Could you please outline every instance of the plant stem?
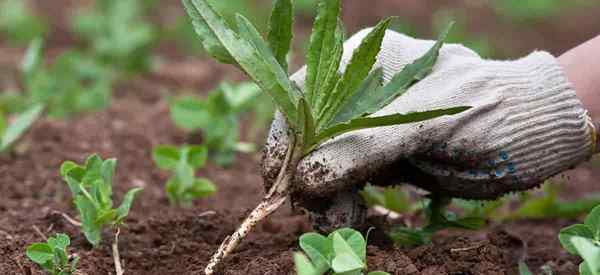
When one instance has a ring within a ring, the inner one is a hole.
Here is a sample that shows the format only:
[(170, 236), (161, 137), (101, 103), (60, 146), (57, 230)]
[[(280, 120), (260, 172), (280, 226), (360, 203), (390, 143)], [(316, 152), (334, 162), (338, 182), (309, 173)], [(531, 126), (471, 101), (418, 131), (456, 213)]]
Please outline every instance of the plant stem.
[(116, 275), (122, 275), (124, 274), (123, 267), (122, 269), (120, 258), (118, 246), (118, 239), (120, 232), (120, 228), (117, 228), (115, 235), (114, 241), (112, 245), (112, 249), (113, 257), (115, 268)]
[(297, 165), (303, 154), (302, 146), (298, 146), (294, 137), (292, 136), (290, 142), (284, 161), (277, 178), (275, 182), (267, 194), (253, 211), (249, 215), (234, 233), (226, 238), (220, 246), (216, 253), (212, 256), (205, 270), (205, 275), (211, 275), (215, 273), (224, 259), (233, 252), (233, 251), (254, 227), (262, 220), (274, 212), (286, 201)]

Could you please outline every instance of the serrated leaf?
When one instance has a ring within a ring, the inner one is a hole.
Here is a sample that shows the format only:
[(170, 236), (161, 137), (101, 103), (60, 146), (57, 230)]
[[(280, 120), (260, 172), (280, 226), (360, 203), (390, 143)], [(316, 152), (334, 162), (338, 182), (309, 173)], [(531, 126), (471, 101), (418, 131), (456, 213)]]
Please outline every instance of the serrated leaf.
[(136, 188), (129, 190), (126, 194), (121, 204), (117, 209), (117, 218), (116, 216), (117, 223), (119, 223), (125, 219), (128, 215), (136, 195), (144, 189), (142, 188)]
[(338, 82), (335, 89), (326, 92), (331, 92), (323, 108), (318, 110), (318, 116), (316, 117), (317, 125), (317, 129), (323, 129), (329, 125), (340, 110), (353, 96), (357, 92), (363, 81), (368, 75), (376, 61), (376, 58), (381, 49), (381, 45), (386, 31), (391, 21), (390, 17), (377, 25), (362, 41), (360, 45), (354, 52), (350, 61), (342, 77)]
[(7, 127), (2, 135), (0, 142), (0, 152), (3, 152), (9, 149), (36, 121), (40, 118), (44, 108), (43, 105), (35, 105), (27, 110), (21, 114)]
[(180, 153), (178, 148), (174, 146), (168, 145), (161, 145), (156, 147), (153, 151), (152, 156), (155, 163), (160, 169), (173, 171), (177, 165), (179, 161), (180, 157)]
[(329, 263), (333, 253), (333, 249), (332, 245), (331, 240), (319, 234), (315, 233), (305, 233), (300, 237), (299, 242), (300, 246), (304, 252), (311, 260), (318, 274), (321, 274), (327, 271), (330, 267)]
[(316, 269), (305, 255), (301, 253), (294, 253), (294, 258), (296, 273), (298, 275), (319, 275), (324, 273), (318, 273)]
[(312, 151), (316, 145), (318, 145), (327, 140), (336, 136), (349, 132), (362, 129), (388, 126), (411, 123), (428, 120), (446, 115), (454, 115), (470, 109), (470, 107), (454, 107), (454, 108), (431, 110), (431, 111), (416, 112), (405, 114), (398, 114), (376, 117), (357, 118), (347, 123), (335, 125), (319, 133), (310, 151)]
[(290, 50), (291, 44), (293, 37), (293, 25), (294, 19), (293, 4), (291, 0), (275, 0), (270, 19), (268, 38), (269, 46), (275, 57), (286, 73), (288, 71), (287, 56)]
[(324, 0), (319, 2), (318, 9), (318, 14), (315, 20), (311, 34), (307, 56), (307, 72), (305, 82), (305, 96), (310, 106), (317, 106), (317, 99), (325, 95), (324, 93), (329, 91), (330, 84), (333, 80), (338, 81), (332, 76), (337, 76), (341, 57), (342, 50), (343, 46), (340, 46), (339, 39), (340, 35), (338, 27), (338, 22), (340, 15), (341, 7), (340, 0)]
[[(280, 65), (275, 66), (270, 62), (271, 58), (263, 56), (261, 51), (255, 47), (258, 39), (251, 41), (243, 39), (226, 25), (224, 19), (219, 16), (205, 0), (184, 0), (187, 5), (188, 13), (199, 15), (194, 21), (198, 21), (201, 17), (201, 24), (205, 24), (247, 74), (260, 86), (262, 90), (268, 93), (277, 105), (279, 109), (287, 119), (291, 128), (294, 128), (296, 120), (296, 107), (294, 101), (300, 97), (299, 91), (293, 88), (286, 74), (283, 70)], [(253, 36), (252, 31), (246, 31), (245, 36)], [(244, 26), (243, 20), (239, 20), (245, 28), (250, 26)]]
[(184, 0), (182, 1), (186, 11), (190, 17), (195, 31), (200, 39), (203, 46), (207, 53), (219, 61), (223, 63), (231, 64), (235, 62), (227, 50), (221, 43), (217, 37), (210, 29), (206, 22), (203, 18), (197, 11), (193, 5), (191, 0)]
[(594, 240), (600, 241), (600, 206), (596, 206), (587, 216), (584, 223), (587, 226), (592, 230), (594, 234), (593, 237)]
[(581, 224), (575, 224), (568, 227), (561, 229), (559, 235), (559, 240), (564, 249), (565, 249), (570, 253), (576, 255), (578, 254), (577, 250), (570, 240), (574, 237), (581, 237), (586, 238), (593, 239), (594, 233), (592, 229), (585, 225)]
[(50, 245), (43, 243), (34, 243), (27, 248), (26, 253), (29, 259), (30, 259), (34, 262), (41, 265), (46, 263), (46, 262), (50, 261), (54, 258), (53, 249)]
[(383, 80), (383, 68), (375, 68), (363, 82), (357, 91), (339, 111), (331, 122), (334, 125), (339, 123), (343, 123), (362, 116), (368, 115), (371, 110), (378, 111), (381, 107), (376, 100), (375, 100), (381, 92), (380, 90)]
[(600, 247), (594, 244), (592, 240), (577, 236), (573, 236), (575, 237), (571, 237), (571, 242), (578, 253), (584, 260), (588, 267), (590, 272), (594, 275), (600, 275)]

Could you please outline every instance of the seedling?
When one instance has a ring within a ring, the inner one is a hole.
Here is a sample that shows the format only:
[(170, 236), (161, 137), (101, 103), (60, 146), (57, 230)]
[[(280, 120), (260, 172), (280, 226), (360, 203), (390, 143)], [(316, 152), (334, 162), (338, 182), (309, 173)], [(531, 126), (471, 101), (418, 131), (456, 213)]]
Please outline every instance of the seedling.
[[(363, 271), (367, 270), (366, 255), (366, 248), (367, 242), (360, 232), (354, 230), (349, 228), (342, 228), (333, 232), (326, 237), (317, 233), (306, 233), (301, 236), (299, 243), (304, 253), (296, 253), (294, 257), (297, 273), (299, 275), (344, 274), (363, 274)], [(368, 275), (384, 275), (389, 273), (378, 271), (368, 272)], [(331, 269), (332, 273), (328, 273)]]
[(81, 218), (81, 229), (89, 243), (96, 247), (100, 244), (102, 230), (108, 227), (116, 229), (115, 239), (113, 243), (113, 256), (115, 259), (115, 267), (118, 274), (122, 274), (118, 250), (118, 237), (120, 229), (128, 215), (134, 199), (137, 194), (143, 189), (141, 188), (134, 188), (127, 192), (121, 204), (118, 208), (113, 208), (112, 191), (113, 176), (115, 171), (116, 163), (116, 159), (103, 160), (97, 155), (93, 155), (88, 158), (83, 166), (81, 166), (71, 161), (67, 161), (63, 163), (60, 169), (61, 175), (69, 187), (73, 197), (74, 203), (78, 210)]
[(254, 83), (244, 83), (237, 85), (232, 85), (228, 83), (222, 83), (219, 88), (209, 94), (208, 98), (205, 100), (190, 96), (186, 96), (172, 101), (170, 108), (171, 117), (177, 126), (188, 131), (193, 131), (202, 130), (203, 138), (203, 143), (207, 145), (210, 150), (211, 159), (214, 159), (217, 164), (224, 166), (230, 165), (234, 161), (236, 152), (252, 152), (254, 147), (253, 144), (245, 143), (239, 141), (239, 135), (240, 121), (239, 116), (247, 110), (251, 102), (255, 100), (261, 91)]
[(26, 133), (29, 128), (40, 118), (43, 112), (43, 105), (35, 105), (30, 108), (16, 117), (12, 123), (8, 123), (6, 118), (0, 114), (0, 153), (4, 153), (8, 152), (19, 138)]
[(485, 219), (478, 216), (468, 216), (464, 218), (458, 218), (456, 214), (446, 209), (453, 199), (436, 194), (431, 194), (425, 203), (424, 210), (428, 224), (422, 228), (416, 228), (398, 227), (393, 229), (390, 233), (390, 237), (397, 243), (409, 246), (416, 246), (431, 243), (431, 237), (437, 232), (441, 230), (452, 228), (466, 229), (473, 230), (481, 228), (485, 223)]
[(44, 35), (48, 30), (47, 23), (38, 16), (33, 14), (27, 5), (28, 1), (18, 0), (2, 0), (0, 3), (0, 32), (4, 33), (6, 38), (12, 43), (17, 44), (26, 44), (33, 39)]
[(73, 31), (87, 41), (94, 55), (113, 67), (132, 72), (149, 70), (151, 64), (151, 48), (156, 38), (156, 31), (154, 26), (143, 19), (145, 5), (144, 7), (143, 1), (135, 0), (124, 1), (116, 0), (99, 0), (93, 8), (83, 11), (73, 18)]
[(585, 275), (600, 275), (600, 206), (596, 206), (589, 214), (586, 218), (583, 224), (575, 224), (562, 229), (559, 234), (559, 239), (562, 246), (571, 254), (580, 256), (584, 261), (580, 264), (579, 269), (580, 274)]
[(396, 213), (403, 213), (411, 209), (411, 207), (408, 195), (398, 186), (384, 188), (383, 191), (381, 191), (375, 187), (368, 183), (360, 193), (368, 206), (370, 207), (375, 206), (380, 206), (384, 208), (392, 211)]
[(193, 146), (185, 145), (179, 148), (172, 146), (163, 145), (156, 147), (153, 151), (153, 160), (160, 169), (171, 171), (173, 174), (169, 179), (166, 185), (166, 192), (171, 204), (189, 207), (194, 199), (210, 196), (216, 192), (216, 187), (212, 182), (205, 178), (195, 178), (195, 170), (201, 168), (205, 165), (208, 153), (206, 147), (202, 146)]
[(56, 234), (57, 236), (48, 238), (47, 243), (34, 243), (27, 247), (26, 254), (28, 258), (40, 266), (51, 275), (70, 275), (75, 274), (79, 260), (78, 256), (69, 257), (67, 248), (70, 244), (70, 239), (68, 235), (64, 234)]
[(339, 135), (356, 130), (415, 122), (459, 113), (470, 108), (462, 107), (376, 117), (369, 117), (406, 91), (409, 87), (425, 77), (432, 69), (449, 28), (442, 33), (438, 42), (422, 57), (407, 66), (386, 85), (382, 84), (382, 69), (372, 69), (391, 18), (382, 21), (367, 35), (353, 55), (343, 74), (339, 73), (345, 35), (340, 16), (340, 0), (320, 0), (318, 13), (311, 37), (307, 59), (307, 73), (303, 92), (288, 77), (287, 57), (292, 41), (293, 9), (292, 0), (276, 0), (274, 4), (267, 41), (263, 39), (254, 26), (242, 15), (236, 15), (237, 32), (230, 28), (226, 22), (211, 6), (206, 0), (182, 0), (206, 52), (219, 61), (239, 66), (262, 90), (270, 95), (289, 126), (289, 146), (279, 175), (265, 197), (234, 234), (227, 238), (208, 264), (205, 273), (213, 274), (217, 265), (229, 254), (258, 222), (273, 212), (285, 202), (290, 191), (296, 168), (300, 160), (324, 142)]

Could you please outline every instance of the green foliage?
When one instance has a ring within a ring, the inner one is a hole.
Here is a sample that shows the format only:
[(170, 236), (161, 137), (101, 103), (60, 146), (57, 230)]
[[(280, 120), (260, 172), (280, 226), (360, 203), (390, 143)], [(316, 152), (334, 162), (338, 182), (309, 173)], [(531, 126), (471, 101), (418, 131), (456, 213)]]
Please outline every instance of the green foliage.
[[(288, 45), (291, 34), (278, 34), (265, 41), (253, 25), (243, 16), (237, 15), (237, 32), (229, 27), (227, 23), (211, 6), (206, 0), (183, 0), (184, 5), (201, 40), (207, 53), (222, 62), (236, 64), (250, 76), (264, 92), (270, 95), (295, 135), (294, 150), (301, 150), (305, 155), (328, 139), (349, 131), (420, 121), (445, 115), (456, 114), (469, 108), (463, 107), (419, 113), (399, 114), (373, 118), (368, 116), (389, 103), (430, 72), (438, 56), (438, 52), (449, 29), (443, 31), (437, 44), (424, 56), (405, 68), (386, 85), (382, 87), (380, 77), (368, 77), (380, 50), (383, 37), (391, 19), (385, 20), (378, 24), (355, 51), (344, 73), (339, 75), (338, 70), (341, 60), (342, 44), (345, 36), (340, 17), (340, 0), (323, 0), (319, 2), (318, 14), (312, 31), (307, 59), (307, 72), (304, 95), (288, 78), (286, 68), (279, 63), (283, 54), (281, 45)], [(289, 8), (292, 4), (290, 0), (276, 0), (271, 22), (271, 30), (276, 29), (291, 33), (291, 28), (281, 27), (290, 25), (290, 18), (276, 13), (289, 14)], [(365, 104), (366, 94), (378, 99)], [(344, 110), (352, 110), (351, 114), (341, 115)], [(376, 83), (365, 84), (365, 80)], [(275, 54), (271, 49), (279, 49)], [(362, 87), (368, 87), (369, 93)]]
[(63, 163), (60, 169), (60, 173), (62, 177), (68, 185), (73, 197), (74, 203), (80, 215), (82, 224), (81, 228), (87, 240), (94, 246), (98, 246), (101, 240), (101, 233), (104, 228), (110, 226), (116, 227), (121, 226), (128, 215), (134, 199), (137, 194), (143, 189), (141, 188), (135, 188), (128, 191), (125, 195), (121, 204), (118, 208), (113, 208), (112, 191), (113, 180), (116, 164), (116, 159), (103, 160), (97, 155), (93, 155), (88, 158), (83, 166), (81, 166), (71, 161), (67, 161)]
[(368, 183), (360, 193), (364, 199), (368, 206), (372, 207), (377, 205), (398, 213), (403, 213), (411, 208), (411, 207), (408, 195), (404, 192), (403, 192), (399, 186), (389, 187), (385, 188), (381, 191), (375, 187)]
[[(349, 228), (342, 228), (333, 232), (326, 237), (317, 233), (305, 233), (300, 238), (299, 243), (304, 253), (296, 253), (294, 257), (296, 269), (298, 275), (312, 275), (331, 274), (326, 272), (331, 270), (333, 274), (363, 274), (363, 271), (368, 269), (366, 261), (366, 248), (367, 242), (360, 232), (354, 230)], [(370, 275), (384, 275), (389, 273), (378, 271), (367, 273)]]
[(579, 265), (580, 274), (587, 275), (600, 275), (600, 206), (596, 206), (587, 216), (583, 224), (575, 224), (562, 229), (559, 234), (559, 239), (561, 244), (569, 253), (580, 256), (584, 261)]
[(8, 124), (6, 120), (7, 119), (0, 115), (0, 153), (4, 153), (8, 151), (21, 136), (25, 134), (28, 129), (40, 118), (44, 109), (42, 105), (34, 105), (22, 113), (17, 116), (12, 123)]
[(68, 235), (64, 234), (56, 234), (57, 236), (48, 238), (47, 243), (34, 243), (27, 247), (26, 254), (29, 259), (42, 267), (47, 272), (52, 275), (70, 275), (75, 274), (79, 260), (76, 256), (71, 259), (69, 259), (67, 248), (70, 244), (70, 239)]
[(238, 85), (232, 85), (225, 82), (220, 85), (215, 91), (211, 92), (206, 100), (190, 96), (186, 96), (173, 100), (170, 105), (170, 113), (172, 119), (178, 127), (190, 131), (202, 130), (203, 136), (203, 141), (208, 147), (210, 151), (211, 157), (217, 164), (225, 166), (229, 165), (234, 161), (236, 152), (240, 151), (243, 152), (253, 151), (253, 144), (239, 142), (240, 115), (249, 110), (253, 102), (260, 93), (260, 89), (252, 83), (242, 83)]
[(205, 178), (195, 178), (195, 170), (202, 168), (205, 165), (208, 154), (207, 148), (203, 146), (193, 146), (185, 145), (179, 148), (172, 146), (163, 145), (156, 147), (153, 151), (153, 158), (156, 165), (163, 170), (171, 171), (173, 174), (168, 181), (166, 185), (166, 192), (169, 199), (172, 204), (184, 206), (191, 206), (191, 202), (195, 199), (210, 196), (216, 192), (216, 187), (212, 182)]
[(152, 64), (151, 49), (157, 37), (157, 31), (153, 25), (144, 19), (145, 9), (144, 1), (136, 0), (121, 1), (117, 0), (98, 0), (94, 7), (83, 11), (73, 18), (73, 31), (87, 41), (93, 53), (105, 63), (122, 70), (133, 72), (149, 70)]
[(542, 20), (558, 16), (562, 12), (566, 9), (572, 9), (578, 7), (586, 7), (598, 2), (594, 0), (574, 0), (570, 1), (552, 0), (494, 0), (490, 2), (497, 13), (509, 19), (525, 22), (536, 21)]
[(48, 29), (47, 23), (38, 16), (34, 15), (27, 5), (27, 1), (21, 0), (0, 0), (0, 32), (4, 34), (10, 42), (21, 45), (22, 44), (26, 44), (34, 38), (43, 36), (47, 33)]
[(438, 231), (450, 228), (455, 228), (473, 230), (481, 228), (485, 223), (485, 219), (477, 216), (467, 216), (464, 218), (460, 218), (454, 213), (446, 209), (452, 200), (443, 196), (432, 194), (426, 203), (424, 208), (428, 223), (424, 228), (418, 228), (396, 227), (390, 232), (390, 236), (396, 243), (408, 246), (416, 246), (426, 244), (431, 242), (431, 237)]

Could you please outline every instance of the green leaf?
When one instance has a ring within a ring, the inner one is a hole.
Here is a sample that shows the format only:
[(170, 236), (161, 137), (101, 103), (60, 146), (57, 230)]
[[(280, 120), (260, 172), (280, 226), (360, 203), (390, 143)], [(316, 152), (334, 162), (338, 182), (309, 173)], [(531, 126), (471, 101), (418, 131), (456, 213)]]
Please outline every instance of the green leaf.
[(332, 257), (333, 253), (333, 249), (331, 240), (319, 234), (315, 233), (305, 233), (300, 237), (299, 242), (300, 246), (304, 252), (311, 260), (318, 274), (322, 274), (327, 271), (330, 267), (329, 262)]
[(34, 243), (27, 248), (26, 253), (29, 259), (36, 263), (40, 265), (42, 265), (49, 261), (51, 261), (54, 257), (53, 249), (50, 245), (43, 243)]
[[(239, 16), (238, 23), (244, 28), (244, 35), (247, 39), (243, 39), (227, 26), (223, 18), (217, 14), (205, 0), (183, 0), (189, 13), (199, 15), (191, 17), (195, 21), (201, 21), (200, 24), (205, 24), (247, 74), (260, 86), (263, 91), (267, 92), (287, 119), (291, 128), (294, 128), (296, 109), (294, 101), (301, 96), (298, 91), (292, 87), (287, 75), (283, 70), (280, 65), (273, 66), (272, 60), (275, 58), (271, 56), (264, 56), (265, 42), (259, 43), (263, 38), (256, 37), (255, 29), (249, 25), (245, 24), (244, 18)], [(253, 41), (247, 41), (249, 36)]]
[(293, 4), (291, 0), (275, 0), (273, 10), (271, 14), (269, 27), (268, 40), (270, 48), (283, 69), (287, 72), (288, 68), (287, 60), (287, 56), (290, 50), (293, 34), (293, 25), (294, 19)]
[(61, 250), (65, 250), (70, 244), (70, 239), (68, 235), (64, 234), (56, 234), (56, 236), (54, 237), (49, 237), (47, 241), (48, 245), (49, 245), (54, 248), (57, 248)]
[(40, 118), (44, 108), (43, 105), (35, 105), (18, 116), (13, 123), (12, 123), (7, 127), (2, 136), (0, 143), (0, 152), (3, 152), (9, 149), (33, 124), (36, 121)]
[(379, 127), (396, 125), (424, 121), (446, 115), (454, 115), (470, 109), (470, 107), (453, 107), (455, 108), (433, 110), (429, 111), (408, 113), (409, 114), (396, 114), (378, 117), (372, 117), (354, 119), (347, 123), (333, 126), (319, 133), (313, 144), (316, 145), (320, 144), (325, 141), (336, 136), (349, 132), (362, 129)]
[(339, 111), (331, 122), (333, 124), (343, 123), (351, 120), (352, 119), (367, 115), (373, 113), (372, 110), (378, 111), (383, 106), (379, 106), (378, 97), (383, 92), (379, 90), (381, 87), (383, 80), (383, 68), (375, 68), (363, 82), (357, 91)]
[(200, 168), (204, 166), (208, 157), (208, 149), (204, 146), (189, 146), (188, 155), (187, 157), (189, 165), (196, 169)]
[(324, 273), (318, 273), (316, 269), (305, 255), (301, 253), (294, 253), (294, 259), (296, 271), (297, 275), (319, 275)]
[(196, 9), (191, 0), (184, 0), (182, 1), (186, 11), (190, 17), (193, 26), (195, 31), (200, 39), (203, 46), (207, 53), (219, 61), (223, 63), (231, 64), (235, 62), (227, 50), (221, 43), (217, 37), (210, 29), (207, 23)]
[(365, 265), (360, 255), (355, 252), (356, 247), (352, 247), (350, 243), (348, 243), (349, 239), (344, 239), (341, 234), (337, 232), (332, 233), (332, 237), (333, 247), (335, 255), (332, 261), (332, 269), (337, 273), (341, 273), (364, 269)]
[(588, 267), (590, 272), (594, 275), (600, 275), (600, 247), (594, 244), (592, 240), (578, 236), (574, 236), (570, 240), (574, 247), (577, 251), (579, 255), (583, 258)]
[(29, 81), (33, 75), (39, 68), (43, 61), (43, 50), (44, 40), (41, 38), (36, 38), (30, 43), (29, 47), (26, 52), (23, 60), (21, 65), (21, 69), (24, 74), (27, 81)]
[(600, 241), (600, 206), (596, 206), (587, 216), (584, 223), (589, 228), (593, 231), (594, 235), (593, 234), (593, 239), (597, 241)]
[(300, 130), (300, 135), (301, 135), (300, 139), (302, 142), (302, 147), (307, 148), (311, 143), (315, 136), (315, 122), (310, 108), (304, 98), (301, 98), (299, 104), (299, 109), (298, 107), (299, 112), (297, 116), (299, 120), (297, 124), (299, 127), (303, 127)]
[(117, 209), (117, 223), (119, 223), (125, 219), (128, 215), (134, 199), (137, 194), (143, 190), (143, 188), (135, 188), (130, 190), (126, 193), (126, 194), (121, 204)]
[(71, 161), (64, 161), (60, 168), (60, 175), (64, 177), (68, 175), (70, 171), (77, 167), (81, 167), (75, 163)]
[(201, 178), (199, 178), (194, 180), (192, 185), (189, 189), (188, 192), (195, 198), (207, 197), (213, 194), (217, 191), (217, 187), (210, 181), (207, 179)]
[(390, 17), (377, 25), (362, 41), (360, 46), (354, 50), (350, 63), (348, 64), (342, 77), (338, 82), (335, 89), (331, 90), (326, 102), (322, 109), (318, 109), (317, 124), (317, 129), (323, 129), (329, 125), (340, 110), (353, 96), (358, 91), (364, 80), (368, 75), (376, 61), (376, 58), (381, 49), (381, 45), (387, 28), (391, 21)]
[(341, 8), (340, 0), (324, 0), (319, 2), (318, 14), (315, 20), (311, 34), (307, 56), (307, 72), (305, 82), (305, 96), (310, 106), (317, 107), (318, 98), (323, 97), (333, 86), (338, 79), (338, 71), (343, 49), (343, 40), (340, 44), (340, 38), (344, 36), (338, 24)]
[(185, 96), (172, 101), (170, 104), (170, 115), (177, 127), (191, 131), (206, 127), (210, 121), (211, 115), (208, 108), (208, 104), (204, 101), (195, 97), (189, 96)]
[(381, 271), (373, 271), (371, 272), (370, 272), (366, 275), (390, 275), (390, 273)]
[(526, 263), (523, 261), (519, 261), (519, 275), (533, 275), (533, 274), (530, 270)]
[[(349, 228), (343, 228), (335, 231), (334, 233), (337, 233), (352, 250), (355, 255), (357, 255), (362, 262), (366, 262), (366, 242), (364, 238), (361, 233), (353, 229)], [(334, 242), (334, 251), (335, 249), (335, 240)], [(333, 238), (334, 234), (329, 238)]]
[(180, 157), (180, 152), (178, 148), (174, 146), (168, 145), (161, 145), (156, 147), (153, 151), (152, 156), (155, 163), (160, 169), (173, 171), (177, 165), (179, 161)]
[(579, 268), (579, 275), (594, 275), (591, 270), (587, 262), (584, 261), (580, 263)]
[(224, 81), (219, 87), (222, 91), (224, 96), (226, 100), (236, 112), (242, 111), (247, 105), (258, 97), (261, 93), (261, 89), (255, 84), (251, 82), (244, 82), (234, 86)]
[(95, 221), (95, 226), (99, 228), (101, 228), (106, 225), (113, 224), (116, 219), (117, 215), (117, 211), (113, 209), (108, 209), (105, 211), (100, 211)]
[(402, 227), (396, 227), (390, 232), (390, 236), (392, 240), (396, 243), (410, 247), (422, 245), (431, 242), (431, 233), (418, 229), (413, 229)]
[(561, 229), (559, 235), (559, 239), (561, 244), (568, 252), (572, 254), (577, 255), (577, 251), (571, 241), (572, 237), (580, 237), (592, 239), (594, 238), (594, 233), (592, 229), (585, 225), (581, 224), (575, 224), (568, 227)]

